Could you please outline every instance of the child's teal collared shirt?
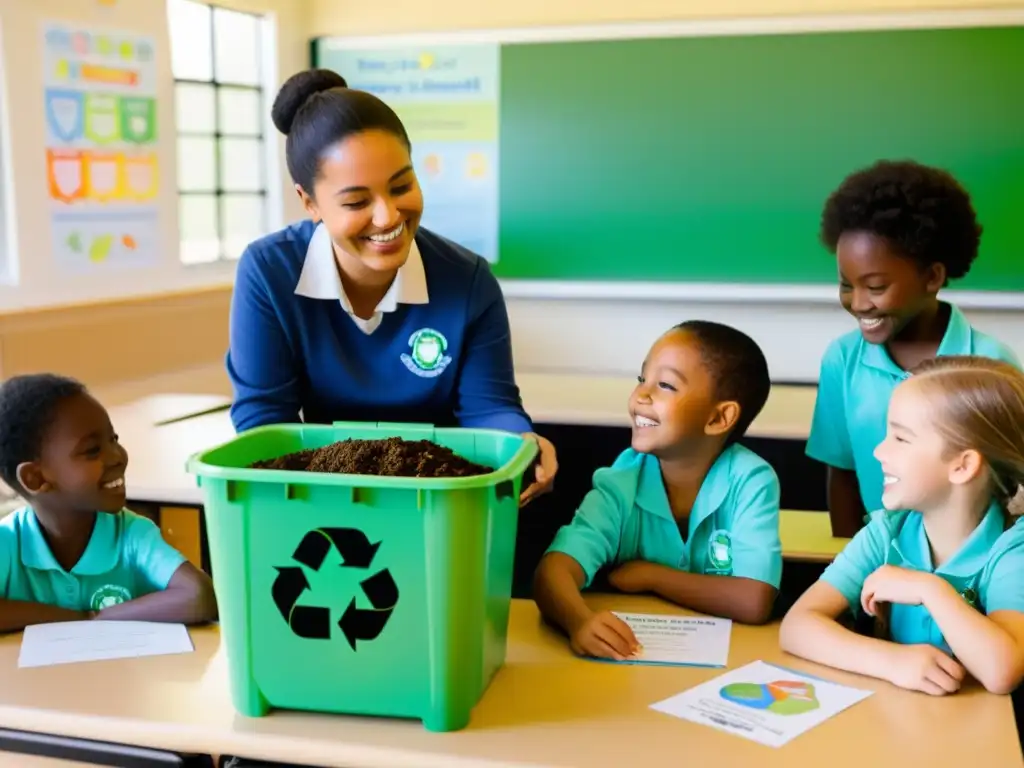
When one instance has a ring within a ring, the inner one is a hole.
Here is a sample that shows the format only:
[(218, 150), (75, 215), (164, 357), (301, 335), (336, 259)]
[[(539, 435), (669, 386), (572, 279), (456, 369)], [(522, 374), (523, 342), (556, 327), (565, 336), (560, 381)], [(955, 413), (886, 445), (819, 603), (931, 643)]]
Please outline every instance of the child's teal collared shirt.
[[(807, 455), (830, 466), (856, 472), (864, 507), (869, 512), (882, 508), (881, 498), (883, 482), (880, 464), (874, 457), (874, 450), (885, 438), (888, 406), (893, 389), (910, 374), (894, 363), (884, 346), (866, 342), (859, 330), (840, 337), (831, 343), (822, 359), (816, 402), (806, 451)], [(975, 355), (999, 359), (1020, 367), (1020, 362), (1012, 350), (997, 340), (973, 328), (959, 309), (950, 304), (950, 315), (946, 331), (936, 356)]]
[(185, 560), (184, 556), (164, 541), (158, 528), (152, 521), (126, 510), (114, 514), (98, 513), (91, 537), (81, 558), (70, 571), (66, 571), (56, 562), (32, 508), (26, 506), (0, 520), (0, 598), (48, 604), (79, 611), (94, 611), (165, 589), (174, 573)]
[[(1005, 510), (993, 501), (982, 520), (957, 552), (938, 568), (933, 568), (930, 547), (920, 513), (906, 511), (892, 512), (878, 511), (872, 514), (869, 524), (859, 532), (820, 577), (842, 594), (855, 614), (859, 611), (863, 586), (868, 577), (883, 564), (935, 574), (944, 579), (966, 600), (986, 615), (1003, 610), (1024, 611), (1024, 519), (1005, 530)], [(901, 644), (929, 644), (950, 652), (940, 630), (924, 606), (892, 604), (889, 620), (890, 639)]]
[(594, 488), (584, 499), (572, 522), (560, 529), (548, 551), (565, 553), (581, 564), (588, 586), (600, 568), (638, 559), (694, 573), (724, 575), (755, 579), (779, 587), (782, 565), (779, 531), (780, 486), (775, 472), (764, 459), (743, 446), (733, 444), (723, 451), (704, 478), (690, 514), (685, 542), (673, 516), (657, 458), (628, 449), (621, 454), (610, 468), (599, 469), (594, 476)]

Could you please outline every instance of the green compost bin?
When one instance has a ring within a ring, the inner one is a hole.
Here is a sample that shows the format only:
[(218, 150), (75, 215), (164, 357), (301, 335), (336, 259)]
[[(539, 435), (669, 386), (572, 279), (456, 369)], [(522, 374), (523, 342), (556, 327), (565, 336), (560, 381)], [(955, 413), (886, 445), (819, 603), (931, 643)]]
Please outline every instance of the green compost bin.
[[(534, 441), (503, 431), (392, 424), (338, 423), (330, 425), (283, 425), (256, 428), (188, 460), (188, 471), (196, 475), (203, 493), (212, 566), (234, 705), (243, 716), (263, 716), (272, 708), (421, 719), (428, 731), (460, 730), (505, 658), (520, 485), (539, 448)], [(496, 468), (492, 473), (473, 477), (428, 479), (250, 469), (253, 462), (346, 439), (379, 439), (390, 437), (431, 440), (472, 461)]]

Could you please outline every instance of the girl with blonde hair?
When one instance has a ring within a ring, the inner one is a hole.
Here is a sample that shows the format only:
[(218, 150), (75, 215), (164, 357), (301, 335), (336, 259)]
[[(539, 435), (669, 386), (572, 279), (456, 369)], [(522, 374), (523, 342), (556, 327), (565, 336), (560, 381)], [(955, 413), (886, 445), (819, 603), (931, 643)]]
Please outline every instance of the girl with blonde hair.
[[(780, 640), (784, 650), (819, 663), (889, 681), (898, 686), (940, 696), (957, 691), (968, 673), (993, 693), (1011, 693), (1024, 678), (1024, 525), (1017, 518), (1020, 489), (1024, 486), (1024, 373), (1004, 362), (973, 356), (942, 356), (923, 363), (896, 388), (889, 405), (886, 437), (874, 452), (884, 474), (883, 506), (798, 601), (783, 620)], [(859, 636), (838, 621), (847, 611), (856, 616), (861, 610), (881, 621), (883, 638)]]

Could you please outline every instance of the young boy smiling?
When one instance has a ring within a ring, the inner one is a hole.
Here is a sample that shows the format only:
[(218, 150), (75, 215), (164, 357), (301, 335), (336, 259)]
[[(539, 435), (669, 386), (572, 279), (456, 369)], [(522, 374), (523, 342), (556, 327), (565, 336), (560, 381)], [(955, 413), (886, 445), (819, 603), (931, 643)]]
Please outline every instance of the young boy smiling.
[(216, 619), (217, 611), (211, 580), (162, 539), (159, 528), (149, 520), (123, 509), (126, 500), (125, 477), (128, 455), (118, 440), (105, 409), (76, 381), (47, 374), (11, 378), (0, 387), (0, 477), (31, 504), (0, 520), (0, 632), (15, 631), (32, 624), (93, 618), (196, 623)]
[(691, 320), (668, 331), (651, 348), (628, 404), (633, 426), (631, 446), (610, 467), (595, 472), (593, 489), (585, 498), (571, 523), (559, 531), (535, 574), (535, 598), (543, 616), (566, 631), (576, 654), (622, 659), (636, 652), (636, 639), (628, 626), (611, 612), (591, 612), (580, 594), (602, 567), (614, 565), (609, 582), (623, 592), (651, 592), (687, 608), (748, 623), (761, 623), (769, 618), (781, 577), (782, 562), (778, 528), (780, 489), (776, 473), (763, 459), (737, 443), (764, 405), (770, 390), (770, 377), (764, 355), (754, 340), (727, 325)]

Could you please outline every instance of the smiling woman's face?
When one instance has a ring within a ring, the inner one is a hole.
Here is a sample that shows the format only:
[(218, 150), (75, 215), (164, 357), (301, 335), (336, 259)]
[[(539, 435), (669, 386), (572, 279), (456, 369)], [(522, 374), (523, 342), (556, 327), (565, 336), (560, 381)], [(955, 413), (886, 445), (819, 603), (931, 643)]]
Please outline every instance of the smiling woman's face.
[(409, 149), (402, 140), (387, 131), (371, 130), (354, 134), (329, 148), (321, 157), (319, 171), (311, 196), (299, 189), (306, 210), (313, 219), (322, 221), (330, 234), (343, 268), (354, 279), (367, 272), (394, 273), (406, 262), (423, 210), (423, 196), (413, 169)]

